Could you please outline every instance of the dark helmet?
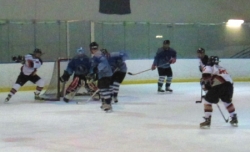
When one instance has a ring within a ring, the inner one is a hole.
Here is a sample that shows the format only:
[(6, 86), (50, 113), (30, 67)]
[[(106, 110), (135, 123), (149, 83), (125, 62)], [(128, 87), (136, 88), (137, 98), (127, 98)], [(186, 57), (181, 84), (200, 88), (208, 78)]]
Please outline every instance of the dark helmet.
[(105, 55), (109, 54), (110, 53), (106, 50), (108, 49), (101, 49), (101, 52)]
[(102, 49), (100, 50), (105, 57), (108, 58), (110, 57), (110, 54), (107, 49)]
[(197, 53), (205, 53), (205, 49), (203, 48), (198, 48)]
[(170, 40), (165, 40), (164, 39), (163, 44), (170, 44)]
[(91, 42), (89, 46), (90, 48), (91, 49), (98, 49), (98, 45), (99, 46), (96, 42), (92, 42), (92, 44)]
[(35, 48), (33, 52), (35, 55), (35, 53), (39, 53), (42, 54), (42, 53), (41, 49)]
[(217, 56), (211, 56), (209, 59), (209, 63), (213, 66), (214, 65), (218, 65), (220, 61), (219, 62), (219, 57)]

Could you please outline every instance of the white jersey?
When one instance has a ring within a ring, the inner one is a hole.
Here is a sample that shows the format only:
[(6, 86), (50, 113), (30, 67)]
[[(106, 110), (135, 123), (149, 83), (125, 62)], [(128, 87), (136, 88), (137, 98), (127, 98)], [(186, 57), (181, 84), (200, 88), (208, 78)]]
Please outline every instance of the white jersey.
[(24, 57), (24, 64), (21, 69), (22, 73), (25, 75), (31, 75), (35, 74), (37, 69), (40, 68), (41, 64), (42, 66), (42, 62), (41, 59), (35, 58), (30, 54), (26, 55)]
[(226, 70), (226, 69), (218, 65), (214, 65), (213, 68), (212, 72), (213, 84), (212, 86), (218, 85), (223, 83), (225, 82), (229, 82), (233, 84), (233, 81), (231, 77)]

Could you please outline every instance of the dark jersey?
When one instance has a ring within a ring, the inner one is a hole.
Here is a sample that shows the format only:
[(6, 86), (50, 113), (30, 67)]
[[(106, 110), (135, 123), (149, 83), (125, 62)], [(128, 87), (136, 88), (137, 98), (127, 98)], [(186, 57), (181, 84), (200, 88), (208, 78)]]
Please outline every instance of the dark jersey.
[(71, 75), (74, 73), (77, 75), (87, 75), (89, 72), (91, 64), (89, 57), (84, 54), (80, 55), (78, 55), (73, 58), (68, 64), (66, 71)]
[(199, 68), (200, 72), (202, 72), (202, 68), (206, 66), (207, 64), (208, 66), (208, 61), (209, 59), (207, 55), (203, 55), (205, 56), (201, 59), (200, 58), (200, 62), (199, 65), (200, 63)]
[(125, 14), (129, 14), (131, 13), (130, 4), (130, 0), (100, 0), (100, 6), (99, 11), (100, 13), (109, 14), (121, 14), (119, 15)]
[(159, 48), (154, 59), (153, 65), (156, 66), (160, 66), (162, 68), (169, 68), (171, 63), (170, 61), (172, 60), (176, 60), (176, 51), (173, 49), (169, 47), (168, 50), (164, 50), (163, 48)]

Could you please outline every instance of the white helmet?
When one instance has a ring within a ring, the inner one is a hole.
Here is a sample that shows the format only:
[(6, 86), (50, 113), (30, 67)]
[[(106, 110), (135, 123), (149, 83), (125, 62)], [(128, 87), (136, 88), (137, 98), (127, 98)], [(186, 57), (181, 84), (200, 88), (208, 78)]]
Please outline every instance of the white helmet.
[(203, 66), (202, 73), (203, 74), (212, 74), (212, 70), (213, 71), (211, 66), (205, 66), (204, 68)]

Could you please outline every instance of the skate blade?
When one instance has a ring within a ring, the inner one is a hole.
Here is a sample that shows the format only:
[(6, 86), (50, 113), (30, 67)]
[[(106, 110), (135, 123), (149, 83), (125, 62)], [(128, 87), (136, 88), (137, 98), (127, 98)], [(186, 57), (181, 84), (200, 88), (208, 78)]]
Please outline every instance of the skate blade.
[(208, 126), (200, 126), (200, 129), (210, 129), (210, 125)]
[(35, 102), (44, 102), (46, 100), (44, 99), (35, 99)]
[(111, 109), (105, 110), (105, 109), (103, 110), (107, 113), (110, 113), (114, 111)]
[(172, 93), (174, 91), (165, 91), (165, 93)]
[(238, 123), (234, 123), (230, 125), (233, 127), (238, 127)]
[(166, 93), (167, 92), (157, 92), (157, 94), (161, 94), (162, 95)]

